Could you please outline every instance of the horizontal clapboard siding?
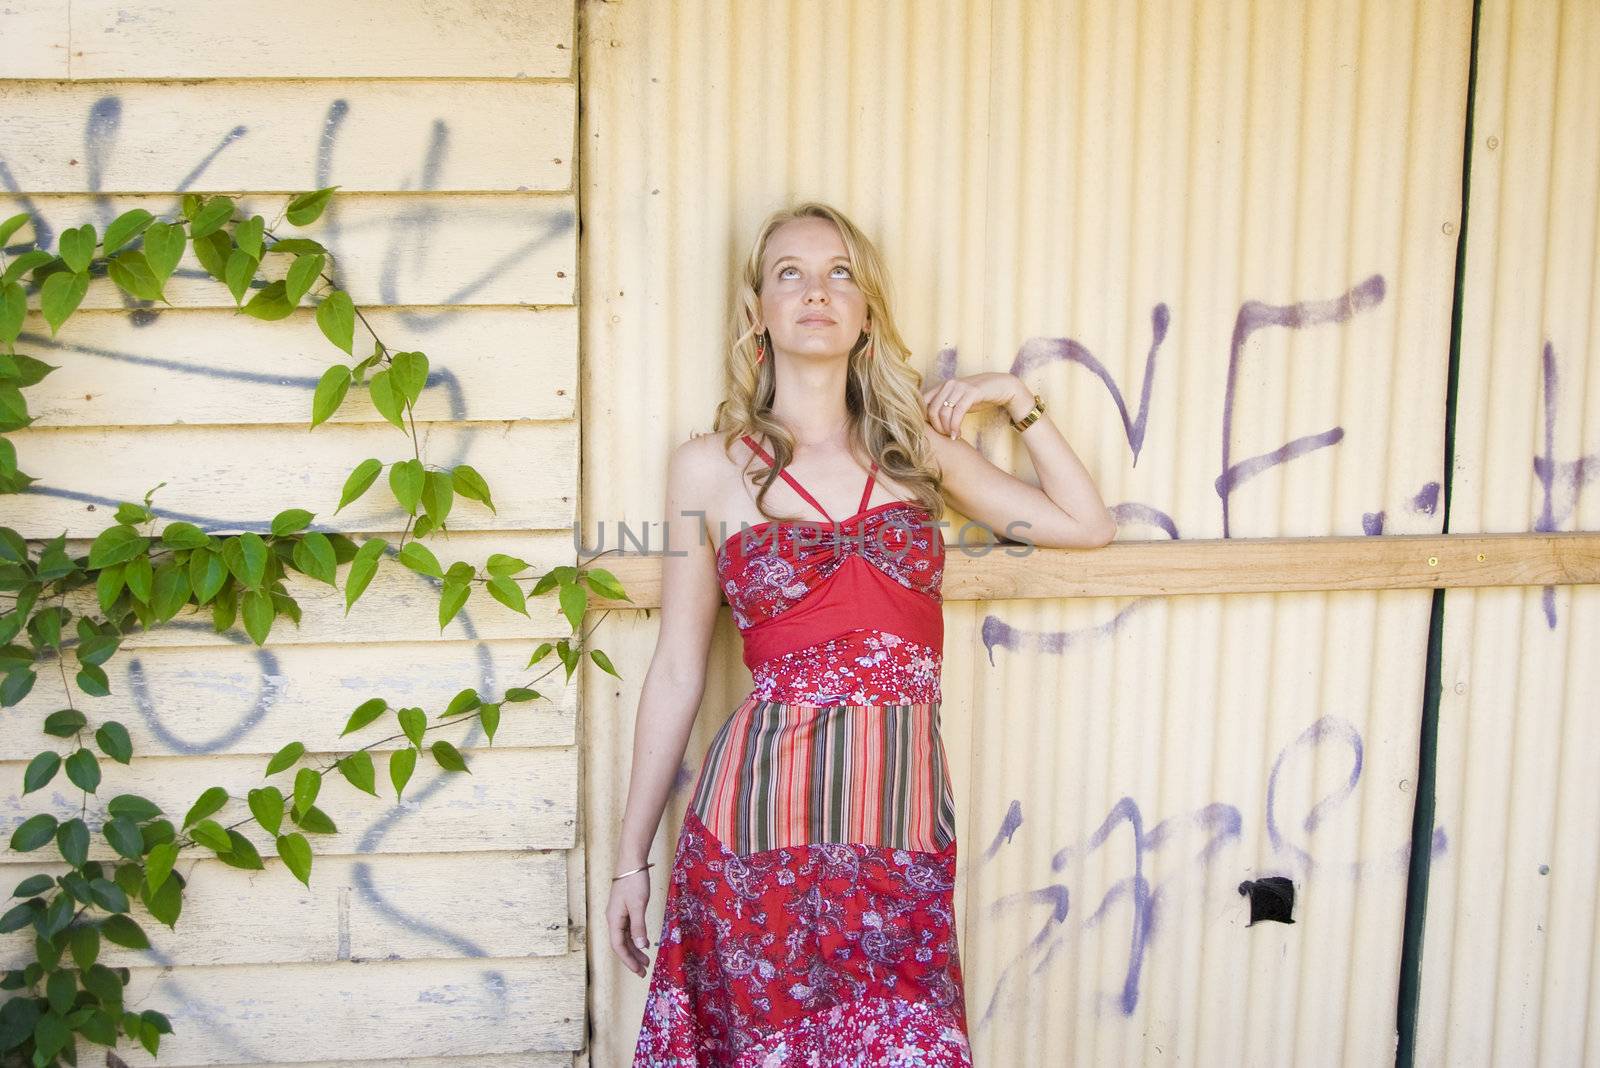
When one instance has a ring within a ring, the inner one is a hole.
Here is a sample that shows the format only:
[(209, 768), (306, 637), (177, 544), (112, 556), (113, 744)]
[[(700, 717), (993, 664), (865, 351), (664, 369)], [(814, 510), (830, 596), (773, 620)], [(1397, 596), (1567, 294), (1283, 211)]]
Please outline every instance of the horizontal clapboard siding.
[(22, 193), (209, 191), (300, 191), (311, 179), (310, 163), (319, 165), (319, 185), (338, 185), (343, 193), (441, 189), (455, 191), (565, 191), (571, 187), (575, 92), (571, 82), (487, 81), (483, 82), (335, 81), (260, 85), (234, 80), (210, 82), (157, 82), (117, 85), (47, 82), (0, 83), (0, 127), (8, 131), (6, 161), (12, 185)]
[[(94, 724), (113, 718), (127, 727), (137, 754), (128, 767), (103, 760), (102, 800), (90, 806), (91, 857), (111, 862), (96, 810), (115, 792), (145, 793), (177, 821), (205, 787), (223, 785), (233, 798), (220, 817), (242, 818), (271, 752), (300, 739), (312, 767), (373, 741), (378, 798), (328, 772), (318, 801), (340, 830), (315, 837), (311, 886), (296, 881), (253, 821), (240, 828), (263, 850), (264, 871), (241, 871), (192, 850), (178, 862), (190, 890), (175, 932), (145, 917), (150, 951), (104, 946), (103, 961), (134, 969), (129, 1003), (166, 1012), (175, 1026), (156, 1059), (126, 1044), (118, 1052), (129, 1065), (371, 1065), (377, 1068), (559, 1068), (586, 1062), (583, 861), (578, 846), (578, 690), (553, 655), (529, 668), (532, 649), (571, 632), (550, 596), (518, 615), (476, 588), (465, 610), (440, 630), (437, 582), (388, 562), (347, 617), (341, 591), (291, 575), (303, 622), (279, 619), (265, 648), (212, 630), (207, 611), (129, 637), (108, 666), (110, 697), (72, 696)], [(334, 254), (329, 270), (392, 348), (427, 352), (432, 376), (415, 414), (424, 460), (438, 466), (472, 463), (491, 484), (497, 510), (457, 497), (448, 534), (426, 541), (444, 564), (507, 552), (529, 562), (528, 578), (574, 560), (579, 477), (575, 28), (573, 0), (486, 4), (473, 0), (222, 0), (178, 5), (12, 0), (0, 4), (0, 128), (6, 131), (0, 218), (25, 210), (36, 218), (9, 241), (54, 247), (61, 230), (137, 207), (171, 216), (181, 191), (230, 195), (273, 222), (293, 193), (334, 184), (340, 191), (317, 223), (276, 233), (318, 239)], [(27, 394), (35, 425), (9, 436), (35, 486), (4, 501), (4, 523), (35, 539), (67, 534), (69, 551), (82, 554), (121, 502), (163, 483), (153, 501), (163, 522), (184, 518), (218, 534), (262, 529), (286, 506), (314, 510), (313, 528), (399, 542), (404, 520), (381, 479), (366, 498), (334, 514), (344, 477), (360, 460), (409, 457), (410, 438), (385, 422), (358, 388), (329, 423), (308, 431), (312, 391), (326, 367), (348, 359), (319, 333), (311, 304), (280, 323), (255, 322), (186, 254), (159, 305), (131, 302), (102, 278), (59, 337), (30, 314), (18, 348), (59, 368)], [(341, 740), (351, 710), (371, 696), (437, 713), (463, 687), (494, 695), (519, 684), (537, 687), (543, 699), (506, 705), (492, 746), (475, 719), (429, 733), (460, 745), (471, 774), (444, 772), (426, 755), (399, 802), (386, 776), (393, 715)], [(46, 663), (30, 696), (0, 720), (0, 775), (19, 788), (26, 763), (42, 748), (74, 745), (39, 733), (39, 720), (67, 700), (60, 671)], [(0, 809), (0, 835), (37, 810), (76, 816), (82, 794), (62, 776)], [(0, 858), (13, 884), (30, 872), (66, 870), (53, 846)], [(0, 936), (4, 967), (25, 959), (25, 934)], [(289, 258), (271, 257), (264, 275), (281, 276)], [(94, 610), (86, 590), (67, 607)], [(357, 357), (372, 348), (358, 325)]]

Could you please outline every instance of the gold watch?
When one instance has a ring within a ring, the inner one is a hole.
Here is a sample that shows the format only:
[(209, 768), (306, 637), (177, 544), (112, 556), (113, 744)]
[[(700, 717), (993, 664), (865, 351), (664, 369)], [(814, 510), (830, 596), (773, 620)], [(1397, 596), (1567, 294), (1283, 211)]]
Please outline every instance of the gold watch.
[(1025, 430), (1037, 420), (1044, 410), (1044, 401), (1035, 393), (1033, 408), (1023, 417), (1019, 420), (1011, 420), (1012, 427), (1020, 433)]

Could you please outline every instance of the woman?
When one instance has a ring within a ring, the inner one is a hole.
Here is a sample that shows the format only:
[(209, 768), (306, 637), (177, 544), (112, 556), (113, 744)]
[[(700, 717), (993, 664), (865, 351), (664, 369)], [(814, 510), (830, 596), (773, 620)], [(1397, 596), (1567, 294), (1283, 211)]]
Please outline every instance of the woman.
[[(970, 1065), (953, 908), (955, 817), (939, 732), (944, 501), (1009, 538), (1049, 546), (1094, 547), (1110, 541), (1116, 528), (1086, 470), (1017, 377), (999, 372), (965, 376), (922, 391), (888, 307), (887, 282), (878, 250), (849, 220), (825, 204), (805, 203), (766, 219), (740, 279), (728, 368), (729, 393), (717, 411), (717, 431), (680, 444), (669, 463), (661, 629), (640, 699), (630, 782), (607, 920), (612, 948), (632, 972), (647, 974), (648, 855), (702, 696), (709, 644), (721, 596), (730, 603), (755, 686), (713, 739), (686, 815), (667, 889), (665, 918), (635, 1065)], [(1002, 472), (958, 437), (964, 416), (1002, 406), (1022, 433), (1043, 489)]]

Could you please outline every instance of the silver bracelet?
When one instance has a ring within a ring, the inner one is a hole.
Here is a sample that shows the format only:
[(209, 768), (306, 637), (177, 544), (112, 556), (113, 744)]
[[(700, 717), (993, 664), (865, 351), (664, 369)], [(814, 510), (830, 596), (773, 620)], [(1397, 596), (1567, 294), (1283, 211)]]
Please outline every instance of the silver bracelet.
[(613, 877), (612, 881), (614, 882), (646, 870), (654, 866), (654, 862), (648, 862), (643, 865), (622, 873)]

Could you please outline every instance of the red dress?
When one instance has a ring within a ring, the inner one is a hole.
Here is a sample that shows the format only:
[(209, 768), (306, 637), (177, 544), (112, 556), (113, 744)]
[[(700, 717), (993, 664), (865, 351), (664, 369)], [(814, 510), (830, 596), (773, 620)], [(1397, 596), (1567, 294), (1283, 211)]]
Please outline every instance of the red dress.
[[(944, 545), (940, 530), (922, 506), (897, 500), (868, 508), (876, 471), (874, 462), (857, 513), (842, 522), (779, 520), (748, 526), (717, 548), (717, 570), (756, 684), (712, 740), (678, 842), (634, 1066), (965, 1066), (971, 1064), (953, 909), (956, 856), (954, 809), (939, 726)], [(784, 470), (781, 476), (824, 517), (828, 512)], [(747, 434), (743, 440), (771, 465), (772, 458)]]

